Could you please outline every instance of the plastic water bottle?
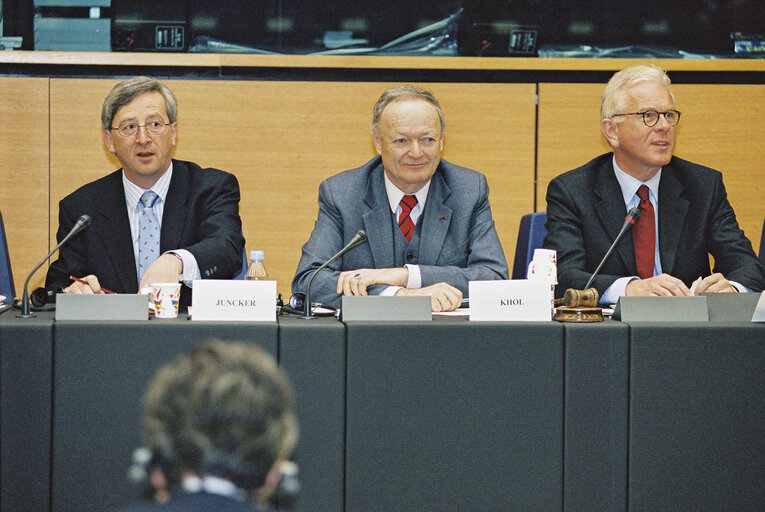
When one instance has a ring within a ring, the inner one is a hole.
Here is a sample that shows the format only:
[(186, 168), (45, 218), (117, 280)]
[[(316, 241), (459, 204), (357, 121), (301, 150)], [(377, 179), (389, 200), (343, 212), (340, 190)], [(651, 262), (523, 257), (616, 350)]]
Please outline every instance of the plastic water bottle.
[(250, 263), (245, 278), (247, 280), (268, 280), (269, 278), (264, 263), (264, 252), (262, 251), (255, 250), (250, 252)]

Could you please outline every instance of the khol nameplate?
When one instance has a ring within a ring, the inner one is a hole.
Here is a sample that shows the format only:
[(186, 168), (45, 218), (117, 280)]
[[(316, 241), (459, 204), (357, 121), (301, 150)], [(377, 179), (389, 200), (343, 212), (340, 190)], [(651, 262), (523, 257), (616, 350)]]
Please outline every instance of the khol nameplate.
[(552, 316), (551, 290), (550, 283), (544, 280), (522, 280), (488, 281), (469, 281), (470, 311), (470, 321), (550, 321)]

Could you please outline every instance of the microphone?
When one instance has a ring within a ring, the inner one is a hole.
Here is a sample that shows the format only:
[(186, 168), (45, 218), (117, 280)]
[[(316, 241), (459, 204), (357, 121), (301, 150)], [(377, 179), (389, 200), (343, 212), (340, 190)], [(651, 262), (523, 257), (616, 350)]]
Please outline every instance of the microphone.
[(367, 235), (363, 230), (359, 230), (352, 238), (347, 245), (343, 248), (331, 258), (314, 271), (311, 276), (306, 287), (304, 307), (304, 315), (300, 318), (308, 319), (315, 318), (312, 313), (310, 291), (312, 283), (317, 274), (331, 263), (352, 249), (366, 242), (367, 240)]
[(639, 217), (640, 213), (639, 209), (636, 207), (629, 210), (629, 211), (622, 226), (620, 231), (596, 269), (589, 279), (584, 289), (589, 289), (594, 279), (610, 256), (615, 248), (619, 243), (627, 232), (631, 229)]
[(91, 222), (91, 219), (89, 215), (84, 214), (77, 221), (70, 231), (58, 245), (41, 261), (35, 266), (26, 279), (24, 285), (23, 292), (21, 313), (16, 317), (23, 318), (29, 318), (35, 316), (34, 314), (30, 312), (30, 302), (28, 290), (28, 283), (35, 272), (62, 246), (78, 233), (89, 226)]

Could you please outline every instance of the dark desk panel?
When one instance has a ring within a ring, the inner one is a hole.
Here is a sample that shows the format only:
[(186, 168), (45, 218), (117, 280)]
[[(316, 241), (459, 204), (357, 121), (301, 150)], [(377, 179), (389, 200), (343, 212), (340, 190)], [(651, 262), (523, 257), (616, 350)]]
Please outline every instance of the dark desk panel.
[(277, 323), (213, 323), (188, 321), (185, 315), (177, 319), (142, 322), (56, 322), (54, 329), (54, 354), (52, 511), (68, 512), (106, 510), (138, 500), (138, 489), (130, 485), (126, 476), (132, 450), (142, 444), (140, 438), (141, 399), (149, 381), (157, 369), (191, 347), (212, 338), (254, 342), (276, 357), (278, 328)]
[(293, 317), (279, 317), (279, 363), (288, 374), (295, 390), (296, 410), (300, 427), (300, 437), (294, 459), (299, 464), (302, 488), (300, 496), (294, 510), (298, 512), (309, 511), (343, 511), (343, 491), (345, 416), (345, 326), (334, 318), (318, 318), (314, 320), (305, 320)]
[(697, 324), (687, 325), (631, 324), (630, 329), (631, 346), (629, 442), (629, 511), (683, 510), (704, 511), (765, 511), (765, 324)]
[(562, 510), (563, 370), (563, 326), (553, 323), (469, 323), (465, 318), (439, 318), (427, 323), (347, 323), (346, 512), (452, 510)]
[(629, 331), (626, 325), (613, 320), (595, 324), (565, 324), (565, 374), (564, 511), (610, 512), (627, 509), (627, 445), (629, 342)]
[(25, 319), (16, 318), (16, 311), (9, 310), (0, 315), (0, 511), (9, 512), (26, 510), (43, 511), (49, 510), (50, 460), (51, 391), (53, 315), (48, 313), (38, 313), (35, 318)]

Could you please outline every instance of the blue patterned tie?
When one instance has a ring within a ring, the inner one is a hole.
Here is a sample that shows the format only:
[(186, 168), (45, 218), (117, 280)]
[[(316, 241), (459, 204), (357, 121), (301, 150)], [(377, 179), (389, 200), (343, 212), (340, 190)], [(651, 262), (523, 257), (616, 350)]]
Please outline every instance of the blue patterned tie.
[(140, 210), (138, 244), (139, 248), (138, 253), (138, 278), (139, 284), (149, 266), (156, 260), (159, 255), (160, 245), (160, 229), (159, 222), (152, 208), (158, 197), (156, 193), (152, 191), (146, 191), (141, 197), (138, 206)]

